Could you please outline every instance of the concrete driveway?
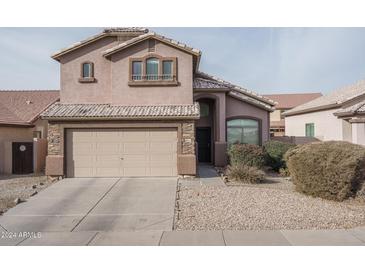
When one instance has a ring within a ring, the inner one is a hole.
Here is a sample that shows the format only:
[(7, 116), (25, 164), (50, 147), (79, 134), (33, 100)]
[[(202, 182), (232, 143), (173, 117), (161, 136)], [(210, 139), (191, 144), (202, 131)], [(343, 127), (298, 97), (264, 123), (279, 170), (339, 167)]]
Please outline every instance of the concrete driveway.
[(172, 231), (177, 182), (177, 178), (75, 178), (73, 179), (65, 179), (53, 185), (31, 198), (27, 202), (20, 204), (6, 212), (0, 219), (0, 230), (12, 232), (92, 232), (100, 231), (105, 232), (130, 231)]

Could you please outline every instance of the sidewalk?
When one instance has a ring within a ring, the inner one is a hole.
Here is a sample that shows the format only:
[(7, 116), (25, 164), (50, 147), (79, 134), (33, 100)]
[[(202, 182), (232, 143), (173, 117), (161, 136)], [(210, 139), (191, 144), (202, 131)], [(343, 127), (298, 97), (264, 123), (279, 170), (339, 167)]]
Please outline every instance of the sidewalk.
[(346, 230), (307, 230), (285, 231), (132, 231), (110, 232), (93, 232), (89, 231), (81, 232), (43, 232), (36, 238), (20, 238), (16, 237), (11, 239), (3, 238), (0, 239), (0, 246), (9, 245), (43, 245), (54, 246), (63, 245), (70, 246), (74, 245), (78, 246), (83, 245), (101, 245), (108, 246), (112, 245), (123, 246), (365, 246), (365, 227)]

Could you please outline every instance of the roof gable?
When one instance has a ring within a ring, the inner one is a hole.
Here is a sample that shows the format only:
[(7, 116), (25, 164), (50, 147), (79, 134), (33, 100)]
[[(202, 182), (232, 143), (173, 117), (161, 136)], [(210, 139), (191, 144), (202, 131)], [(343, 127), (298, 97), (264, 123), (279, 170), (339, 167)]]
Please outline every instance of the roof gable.
[(107, 57), (119, 51), (146, 40), (150, 39), (154, 39), (161, 42), (166, 44), (183, 51), (196, 56), (200, 56), (201, 55), (201, 51), (197, 49), (191, 47), (183, 43), (177, 41), (157, 34), (153, 32), (149, 32), (134, 38), (130, 39), (111, 48), (106, 50), (103, 52), (103, 56)]
[(328, 94), (315, 99), (304, 104), (298, 106), (294, 108), (283, 113), (284, 116), (296, 115), (297, 114), (302, 114), (315, 111), (341, 107), (344, 104), (356, 98), (365, 94), (365, 80), (361, 80), (353, 84), (343, 87), (336, 90)]
[(59, 91), (14, 91), (10, 90), (8, 91), (0, 91), (0, 124), (19, 125), (29, 125), (35, 120), (39, 117), (40, 113), (50, 105), (59, 100)]
[(61, 50), (54, 53), (51, 57), (56, 60), (60, 60), (60, 57), (68, 53), (85, 46), (101, 39), (105, 37), (118, 36), (126, 36), (133, 37), (138, 36), (144, 34), (148, 32), (148, 28), (140, 28), (132, 27), (130, 28), (108, 28), (103, 30), (103, 32), (97, 34), (80, 41), (73, 44)]
[(195, 73), (194, 89), (222, 89), (224, 88), (229, 90), (228, 95), (240, 100), (244, 101), (267, 110), (272, 111), (274, 110), (273, 106), (277, 103), (272, 100), (260, 95), (254, 92), (219, 78), (200, 71)]

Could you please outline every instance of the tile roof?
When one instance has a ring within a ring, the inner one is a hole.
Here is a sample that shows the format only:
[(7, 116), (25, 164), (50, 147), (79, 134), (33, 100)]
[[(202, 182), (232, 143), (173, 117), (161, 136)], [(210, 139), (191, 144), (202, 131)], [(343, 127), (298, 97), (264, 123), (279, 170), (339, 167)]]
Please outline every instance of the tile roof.
[(320, 93), (292, 93), (290, 94), (265, 94), (264, 96), (275, 101), (279, 103), (274, 107), (277, 109), (290, 109), (313, 100), (323, 95)]
[(31, 125), (38, 117), (40, 113), (50, 105), (59, 100), (59, 91), (49, 91), (31, 90), (27, 91), (11, 90), (0, 90), (0, 124), (17, 125)]
[[(238, 99), (246, 101), (255, 105), (271, 111), (275, 108), (272, 107), (277, 103), (272, 100), (247, 89), (231, 83), (219, 78), (200, 71), (195, 73), (195, 79), (200, 79), (209, 80), (209, 83), (204, 83), (201, 81), (197, 84), (209, 87), (207, 86), (216, 84), (216, 88), (221, 87), (219, 88), (225, 87), (229, 89), (228, 95), (229, 95)], [(194, 83), (195, 86), (195, 80)]]
[(193, 85), (194, 89), (230, 89), (227, 87), (228, 86), (217, 81), (210, 80), (202, 78), (194, 78), (194, 80)]
[(89, 37), (83, 40), (76, 42), (71, 45), (56, 52), (51, 57), (57, 60), (58, 60), (59, 57), (66, 53), (83, 46), (92, 42), (108, 36), (117, 36), (122, 34), (125, 33), (129, 35), (136, 34), (134, 35), (139, 35), (147, 33), (149, 31), (147, 28), (129, 27), (125, 27), (123, 28), (107, 28), (103, 30), (103, 32), (97, 34)]
[(318, 110), (325, 110), (325, 109), (341, 107), (343, 103), (353, 99), (364, 94), (365, 94), (365, 80), (360, 80), (354, 84), (343, 87), (336, 90), (328, 94), (315, 99), (304, 104), (298, 106), (290, 110), (284, 112), (283, 115), (286, 116), (298, 114), (305, 113)]
[(175, 47), (193, 54), (196, 55), (200, 56), (201, 55), (201, 51), (178, 41), (171, 39), (161, 35), (157, 34), (154, 32), (149, 32), (144, 34), (143, 34), (116, 45), (104, 51), (103, 54), (104, 56), (108, 56), (118, 51), (148, 38), (153, 38), (163, 42), (165, 42)]
[(110, 119), (168, 119), (180, 119), (182, 118), (199, 119), (199, 104), (195, 103), (190, 105), (158, 105), (136, 106), (119, 106), (107, 104), (65, 104), (55, 103), (42, 113), (41, 117), (45, 119), (71, 119), (86, 118), (101, 119), (105, 118)]
[(361, 114), (365, 114), (365, 100), (362, 100), (362, 101), (355, 104), (346, 108), (343, 108), (333, 114), (336, 116), (349, 116)]

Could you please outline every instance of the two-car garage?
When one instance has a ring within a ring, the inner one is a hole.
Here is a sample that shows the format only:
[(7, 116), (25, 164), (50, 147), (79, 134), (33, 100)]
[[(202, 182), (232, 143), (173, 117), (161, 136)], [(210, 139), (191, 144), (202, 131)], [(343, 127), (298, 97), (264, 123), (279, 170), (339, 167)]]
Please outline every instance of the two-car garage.
[(66, 160), (66, 173), (67, 177), (89, 177), (156, 176), (177, 176), (177, 147), (178, 141), (177, 134), (177, 130), (172, 128), (151, 128), (129, 129), (125, 128), (105, 129), (93, 129), (66, 129), (66, 140), (65, 144)]

